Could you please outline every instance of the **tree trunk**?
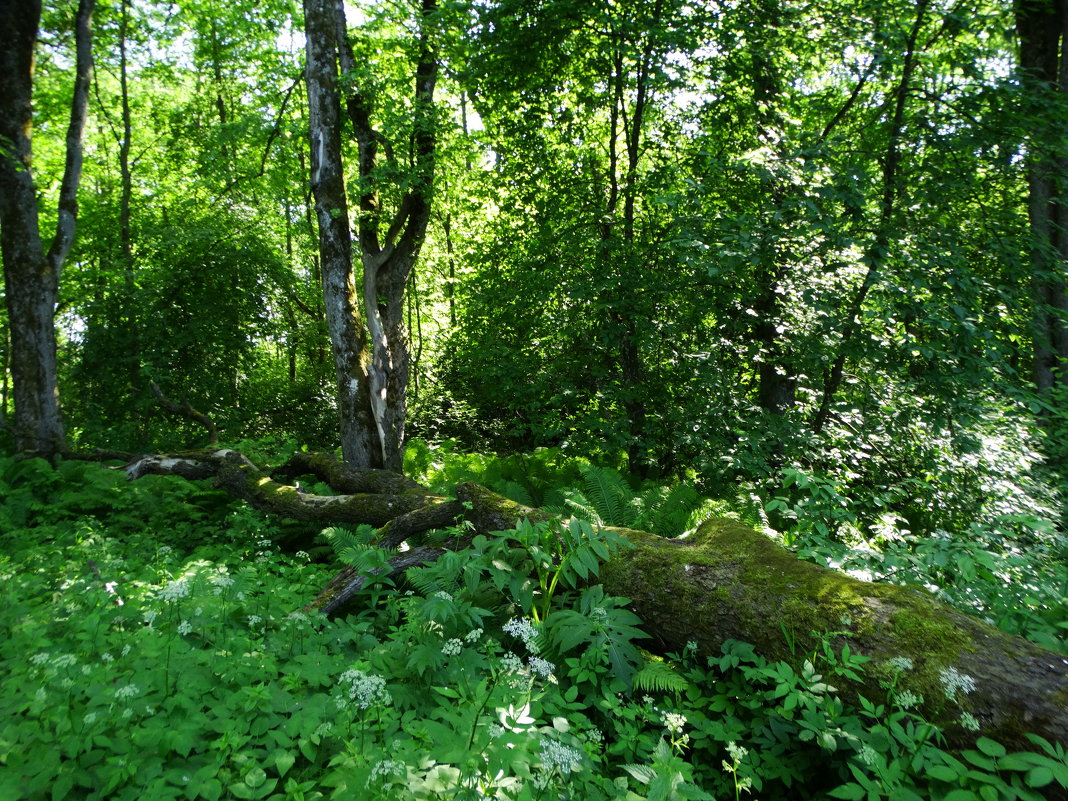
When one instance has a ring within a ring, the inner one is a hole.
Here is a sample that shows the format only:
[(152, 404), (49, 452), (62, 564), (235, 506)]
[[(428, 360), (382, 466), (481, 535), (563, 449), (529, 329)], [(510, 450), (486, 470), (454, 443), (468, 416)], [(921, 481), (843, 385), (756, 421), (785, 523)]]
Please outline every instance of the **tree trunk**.
[(819, 406), (813, 417), (812, 430), (816, 435), (821, 433), (830, 416), (834, 399), (842, 384), (850, 345), (861, 329), (861, 315), (868, 295), (879, 281), (887, 260), (900, 186), (901, 139), (905, 126), (905, 112), (920, 51), (919, 35), (923, 27), (931, 0), (917, 0), (914, 20), (906, 45), (900, 81), (894, 91), (894, 111), (888, 127), (887, 142), (882, 161), (882, 192), (873, 240), (866, 250), (865, 259), (868, 267), (863, 280), (846, 311), (845, 320), (838, 346), (838, 352), (830, 368), (825, 371), (824, 386)]
[(1031, 251), (1034, 354), (1033, 377), (1039, 393), (1048, 393), (1057, 385), (1068, 386), (1068, 279), (1064, 270), (1068, 259), (1068, 235), (1064, 232), (1068, 219), (1068, 199), (1063, 188), (1068, 178), (1068, 158), (1063, 130), (1055, 122), (1057, 115), (1048, 113), (1049, 107), (1058, 108), (1068, 100), (1068, 60), (1065, 56), (1065, 40), (1068, 33), (1068, 10), (1063, 3), (1048, 3), (1037, 0), (1019, 0), (1016, 4), (1016, 25), (1020, 43), (1020, 64), (1025, 82), (1042, 119), (1029, 146), (1028, 208), (1032, 239)]
[[(691, 640), (705, 656), (717, 656), (728, 638), (751, 643), (765, 658), (800, 663), (811, 654), (820, 634), (834, 632), (835, 644), (870, 658), (863, 685), (839, 688), (844, 696), (880, 697), (879, 681), (887, 677), (891, 657), (908, 657), (916, 668), (901, 677), (899, 686), (923, 696), (928, 718), (945, 726), (952, 745), (966, 745), (979, 736), (957, 725), (962, 712), (970, 712), (980, 722), (980, 732), (1018, 750), (1034, 748), (1023, 735), (1027, 731), (1068, 746), (1068, 660), (942, 604), (920, 589), (859, 581), (844, 574), (803, 561), (762, 534), (735, 521), (720, 519), (707, 522), (691, 538), (666, 539), (647, 532), (619, 529), (634, 547), (619, 553), (602, 567), (600, 578), (608, 592), (628, 597), (652, 640), (649, 647), (662, 653), (682, 651)], [(458, 485), (455, 502), (419, 489), (397, 474), (356, 471), (349, 476), (361, 491), (375, 485), (382, 491), (334, 497), (309, 495), (269, 479), (245, 458), (233, 451), (206, 451), (170, 456), (143, 457), (126, 467), (131, 478), (150, 473), (214, 479), (218, 485), (261, 509), (299, 520), (361, 522), (380, 527), (380, 543), (391, 548), (420, 533), (466, 517), (471, 531), (452, 542), (430, 548), (417, 544), (389, 560), (394, 574), (437, 559), (446, 547), (461, 548), (472, 534), (508, 531), (524, 518), (534, 521), (551, 519), (545, 512), (517, 504), (473, 483)], [(361, 589), (364, 578), (348, 568), (337, 575), (309, 606), (328, 613), (337, 611)], [(940, 674), (951, 669), (972, 679), (976, 688), (949, 701)], [(288, 472), (310, 471), (325, 479), (337, 462), (303, 456)]]
[(318, 226), (325, 313), (332, 344), (337, 382), (337, 397), (343, 458), (351, 464), (360, 467), (381, 466), (381, 449), (371, 413), (370, 354), (363, 320), (359, 309), (353, 276), (352, 251), (341, 149), (335, 8), (333, 0), (304, 0), (307, 60), (306, 75), (309, 109), (311, 180)]
[[(335, 354), (343, 457), (355, 467), (401, 470), (410, 358), (404, 319), (404, 290), (422, 245), (430, 217), (436, 143), (433, 98), (438, 66), (430, 29), (437, 0), (421, 0), (419, 45), (415, 77), (415, 98), (411, 150), (413, 158), (406, 192), (382, 239), (380, 235), (383, 219), (376, 183), (376, 162), (381, 135), (372, 127), (370, 106), (357, 85), (346, 91), (346, 106), (358, 146), (359, 173), (364, 190), (359, 202), (358, 239), (363, 270), (361, 313), (355, 287), (352, 248), (341, 154), (339, 66), (348, 77), (356, 73), (356, 63), (347, 36), (344, 6), (339, 0), (304, 0), (307, 45), (307, 77), (312, 153), (312, 184), (316, 200), (327, 321)], [(386, 158), (393, 161), (392, 147), (386, 146)]]
[(41, 11), (41, 0), (0, 0), (0, 27), (10, 43), (0, 49), (0, 161), (0, 250), (3, 259), (6, 298), (11, 332), (11, 368), (15, 409), (13, 426), (17, 451), (49, 457), (67, 449), (58, 396), (54, 319), (61, 269), (73, 241), (77, 211), (76, 195), (82, 169), (82, 139), (92, 66), (90, 24), (95, 0), (80, 0), (76, 20), (76, 76), (66, 143), (66, 164), (60, 191), (57, 229), (47, 254), (44, 250), (39, 225), (36, 189), (31, 169), (32, 87), (34, 52)]

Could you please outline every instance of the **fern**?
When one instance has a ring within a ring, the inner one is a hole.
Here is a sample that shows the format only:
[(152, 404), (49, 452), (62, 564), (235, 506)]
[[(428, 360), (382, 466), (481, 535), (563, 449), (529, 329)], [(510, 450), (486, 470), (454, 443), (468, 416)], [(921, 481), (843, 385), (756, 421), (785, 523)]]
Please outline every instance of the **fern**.
[(580, 491), (576, 490), (566, 493), (563, 504), (565, 514), (596, 525), (605, 525), (604, 521), (592, 502)]
[(505, 480), (491, 486), (494, 490), (513, 501), (528, 506), (535, 506), (534, 501), (528, 489), (523, 485), (511, 480)]
[(603, 524), (615, 526), (629, 526), (633, 520), (633, 510), (629, 505), (635, 495), (630, 487), (618, 472), (609, 468), (600, 467), (590, 464), (583, 473), (585, 493)]
[(701, 499), (696, 490), (690, 485), (683, 483), (672, 487), (660, 508), (654, 516), (652, 530), (667, 537), (675, 537), (683, 533), (687, 528), (687, 524), (693, 511), (700, 505)]
[(687, 689), (689, 683), (677, 670), (673, 665), (661, 660), (654, 660), (646, 663), (632, 678), (633, 690), (659, 693), (670, 692), (679, 693)]
[(367, 525), (360, 525), (353, 531), (343, 527), (329, 527), (321, 531), (321, 536), (326, 539), (341, 562), (347, 565), (358, 568), (366, 561), (366, 553), (372, 549), (371, 540), (375, 533), (375, 529)]

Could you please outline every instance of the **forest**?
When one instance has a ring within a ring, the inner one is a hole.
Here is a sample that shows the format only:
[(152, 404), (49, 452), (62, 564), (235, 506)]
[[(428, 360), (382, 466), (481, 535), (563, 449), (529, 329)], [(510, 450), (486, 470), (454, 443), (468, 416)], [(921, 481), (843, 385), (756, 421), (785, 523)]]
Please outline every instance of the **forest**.
[(436, 799), (994, 801), (1068, 799), (1068, 2), (1037, 0), (0, 0), (0, 684), (1, 801)]

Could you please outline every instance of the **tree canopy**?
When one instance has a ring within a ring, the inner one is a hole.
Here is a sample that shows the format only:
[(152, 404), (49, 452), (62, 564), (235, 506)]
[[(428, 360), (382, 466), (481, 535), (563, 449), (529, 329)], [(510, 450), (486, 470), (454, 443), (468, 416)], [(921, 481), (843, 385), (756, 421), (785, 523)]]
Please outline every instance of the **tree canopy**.
[[(732, 638), (760, 632), (763, 657), (790, 660), (797, 648), (773, 649), (757, 619), (760, 599), (736, 589), (751, 575), (710, 545), (721, 512), (757, 529), (742, 551), (787, 560), (765, 538), (832, 569), (818, 581), (864, 602), (820, 611), (823, 646), (891, 653), (867, 631), (827, 632), (833, 617), (890, 620), (914, 601), (841, 583), (850, 567), (885, 583), (920, 583), (944, 601), (1038, 644), (1003, 646), (1035, 666), (1066, 650), (1064, 587), (1068, 558), (1068, 5), (1044, 0), (397, 0), (188, 0), (0, 0), (0, 234), (4, 271), (0, 309), (0, 453), (14, 457), (0, 484), (28, 494), (74, 459), (129, 456), (131, 471), (211, 479), (255, 507), (338, 529), (326, 537), (351, 564), (330, 586), (352, 594), (373, 574), (396, 576), (461, 551), (500, 592), (509, 580), (481, 562), (494, 529), (479, 514), (493, 505), (472, 480), (523, 505), (497, 520), (529, 557), (528, 578), (571, 551), (589, 558), (572, 591), (604, 565), (608, 591), (634, 598), (664, 652), (689, 647), (668, 614), (634, 588), (682, 552), (698, 555), (699, 575), (661, 576), (679, 598), (701, 586), (700, 608), (728, 620), (734, 604), (750, 604), (730, 636), (701, 643), (701, 658), (731, 660)], [(628, 561), (576, 522), (662, 536)], [(993, 631), (938, 606), (956, 637), (1000, 644)], [(812, 585), (804, 577), (777, 594), (760, 573), (765, 593), (799, 609)], [(1058, 666), (1036, 692), (1044, 716), (1063, 679)], [(370, 539), (393, 550), (412, 538), (412, 553), (358, 557)], [(974, 702), (992, 721), (1004, 687)], [(26, 510), (0, 513), (19, 531), (34, 515)], [(540, 472), (558, 459), (572, 466), (551, 481)], [(1001, 675), (1002, 664), (974, 658), (975, 671)], [(548, 617), (556, 580), (537, 589)], [(930, 683), (945, 666), (933, 660), (918, 671)], [(522, 611), (543, 624), (533, 595)], [(377, 530), (357, 543), (357, 523)], [(310, 451), (337, 452), (341, 466)]]

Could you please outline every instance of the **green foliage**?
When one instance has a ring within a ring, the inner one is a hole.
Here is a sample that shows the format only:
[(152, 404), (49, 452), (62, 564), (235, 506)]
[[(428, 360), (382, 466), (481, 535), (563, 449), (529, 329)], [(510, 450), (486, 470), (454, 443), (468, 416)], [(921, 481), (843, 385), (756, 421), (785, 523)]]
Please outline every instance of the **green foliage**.
[[(0, 794), (15, 801), (164, 798), (169, 799), (419, 799), (480, 797), (532, 801), (551, 795), (593, 799), (820, 798), (1039, 798), (1038, 792), (1068, 787), (1068, 758), (1062, 746), (1033, 737), (1034, 751), (1012, 754), (988, 737), (960, 753), (945, 751), (939, 730), (915, 714), (917, 699), (896, 687), (906, 662), (880, 667), (885, 697), (848, 704), (838, 690), (871, 668), (863, 657), (833, 648), (833, 633), (794, 663), (768, 661), (747, 644), (729, 641), (716, 658), (698, 659), (696, 643), (666, 660), (647, 661), (637, 647), (645, 636), (626, 599), (609, 596), (594, 582), (600, 563), (622, 544), (586, 522), (532, 526), (473, 540), (470, 547), (410, 573), (408, 591), (370, 581), (349, 616), (333, 620), (296, 613), (330, 576), (330, 569), (278, 551), (279, 527), (253, 510), (236, 508), (193, 482), (148, 477), (129, 485), (120, 472), (89, 463), (0, 459), (0, 578), (7, 591), (0, 624), (9, 634), (0, 644)], [(335, 527), (323, 535), (360, 570), (374, 574), (390, 555), (370, 545), (371, 531)]]

